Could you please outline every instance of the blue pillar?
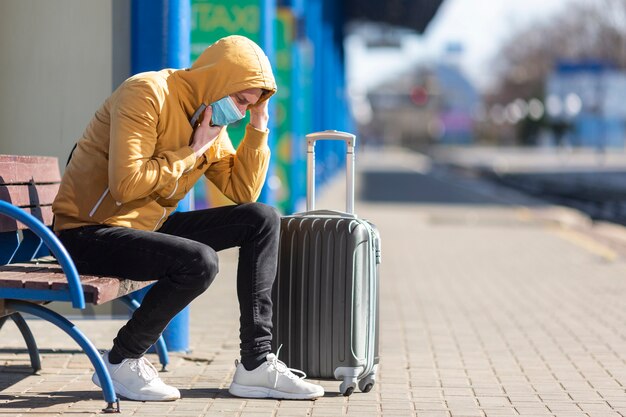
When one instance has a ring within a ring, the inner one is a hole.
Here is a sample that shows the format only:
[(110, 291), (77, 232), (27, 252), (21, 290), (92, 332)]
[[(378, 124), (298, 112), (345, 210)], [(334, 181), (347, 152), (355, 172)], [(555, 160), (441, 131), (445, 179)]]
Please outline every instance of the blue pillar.
[[(274, 35), (274, 22), (276, 18), (276, 0), (260, 0), (261, 19), (260, 47), (264, 50), (273, 68), (275, 60)], [(260, 194), (259, 201), (272, 206), (275, 202), (274, 190), (270, 186), (270, 181), (274, 173), (274, 162), (271, 158), (269, 165), (265, 183)], [(269, 104), (270, 119), (269, 126), (270, 132), (268, 140), (268, 145), (274, 154), (276, 154), (275, 144), (276, 142), (272, 127), (275, 114), (271, 98)]]
[[(190, 66), (190, 46), (191, 4), (190, 0), (133, 0), (131, 11), (131, 70), (133, 74), (166, 68), (185, 68)], [(189, 307), (187, 307), (172, 320), (163, 334), (169, 351), (189, 351)], [(186, 210), (192, 209), (188, 195), (179, 205), (179, 209)], [(138, 299), (142, 298), (146, 290), (135, 293)]]
[[(297, 141), (303, 141), (306, 133), (328, 129), (353, 131), (354, 127), (348, 107), (343, 44), (344, 35), (343, 28), (345, 21), (345, 3), (331, 0), (280, 0), (280, 5), (290, 7), (296, 21), (296, 37), (292, 57), (293, 69), (291, 91), (293, 96), (291, 112), (293, 145), (292, 150), (292, 162), (289, 183), (292, 199), (289, 206), (294, 209), (304, 197), (304, 182), (300, 176), (305, 174), (302, 162), (304, 147)], [(327, 141), (316, 144), (316, 177), (321, 186), (342, 168), (345, 161), (345, 145), (339, 142)], [(309, 70), (307, 63), (310, 59), (316, 64)], [(312, 89), (314, 94), (308, 93)]]
[(303, 78), (302, 74), (305, 70), (302, 55), (302, 44), (305, 42), (304, 35), (304, 0), (289, 0), (285, 5), (290, 7), (295, 19), (295, 38), (291, 49), (292, 63), (291, 85), (289, 86), (291, 94), (290, 106), (289, 110), (292, 130), (291, 135), (291, 160), (288, 179), (288, 185), (290, 192), (290, 200), (287, 209), (287, 214), (295, 213), (298, 209), (299, 203), (305, 199), (305, 194), (303, 188), (305, 182), (304, 161), (306, 157), (304, 152), (305, 148), (304, 144), (306, 134), (301, 115), (305, 109), (303, 91)]
[[(289, 112), (288, 116), (291, 122), (291, 137), (293, 142), (291, 146), (291, 162), (288, 175), (288, 179), (290, 199), (287, 209), (287, 213), (292, 213), (303, 210), (306, 194), (306, 154), (305, 135), (315, 130), (312, 126), (312, 118), (317, 115), (317, 111), (313, 111), (312, 102), (318, 91), (312, 86), (313, 60), (312, 56), (314, 49), (309, 34), (310, 30), (309, 25), (317, 24), (311, 21), (307, 11), (312, 0), (280, 0), (279, 5), (283, 7), (289, 7), (294, 17), (295, 38), (292, 47), (292, 69), (290, 91), (291, 96)], [(310, 90), (315, 90), (315, 94), (311, 94)]]
[[(323, 33), (328, 29), (324, 23), (323, 14), (323, 0), (312, 0), (305, 3), (306, 11), (306, 33), (313, 47), (313, 60), (314, 64), (311, 80), (314, 92), (311, 98), (312, 126), (312, 131), (319, 131), (327, 129), (333, 129), (333, 127), (325, 126), (324, 107), (324, 98), (327, 93), (327, 81), (324, 77), (325, 69), (328, 64), (325, 59), (326, 50), (326, 46), (323, 41)], [(316, 145), (316, 178), (319, 184), (322, 185), (326, 176), (326, 158), (328, 142), (323, 140)]]
[(190, 0), (133, 0), (131, 12), (132, 27), (131, 32), (131, 70), (133, 74), (141, 72), (157, 70), (165, 68), (184, 68), (190, 66), (190, 44), (191, 10)]

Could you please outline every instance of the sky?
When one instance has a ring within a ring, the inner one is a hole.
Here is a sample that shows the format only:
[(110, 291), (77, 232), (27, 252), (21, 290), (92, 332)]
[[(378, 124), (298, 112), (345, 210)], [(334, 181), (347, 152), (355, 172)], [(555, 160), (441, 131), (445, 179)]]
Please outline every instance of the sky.
[(362, 39), (357, 36), (349, 36), (346, 41), (347, 66), (349, 85), (360, 90), (365, 90), (421, 62), (430, 62), (443, 56), (446, 45), (452, 42), (462, 42), (464, 50), (459, 58), (462, 70), (481, 90), (489, 86), (489, 66), (500, 44), (517, 29), (525, 27), (535, 21), (543, 19), (566, 7), (571, 0), (445, 0), (423, 35), (412, 35), (402, 36), (402, 48), (366, 48)]

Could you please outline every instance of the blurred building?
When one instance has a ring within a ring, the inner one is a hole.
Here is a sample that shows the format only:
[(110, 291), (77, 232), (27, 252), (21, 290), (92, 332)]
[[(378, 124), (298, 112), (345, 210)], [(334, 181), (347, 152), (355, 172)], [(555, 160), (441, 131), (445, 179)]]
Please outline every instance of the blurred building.
[(389, 145), (397, 145), (418, 149), (433, 144), (473, 144), (475, 116), (481, 103), (481, 98), (476, 88), (461, 71), (454, 58), (449, 53), (442, 61), (428, 66), (420, 66), (399, 77), (381, 84), (367, 95), (371, 106), (371, 121), (361, 128), (371, 136), (381, 138), (382, 143)]
[(558, 63), (546, 83), (546, 110), (551, 124), (555, 126), (565, 126), (556, 138), (557, 142), (565, 143), (571, 146), (583, 146), (601, 148), (623, 148), (626, 140), (626, 107), (623, 100), (626, 95), (626, 71), (614, 69), (609, 63), (598, 61), (581, 61), (575, 62), (563, 61)]
[(480, 95), (471, 82), (459, 71), (458, 67), (445, 64), (435, 66), (432, 76), (436, 84), (437, 92), (434, 103), (438, 118), (438, 123), (435, 140), (441, 144), (462, 144), (466, 145), (474, 142), (474, 127), (475, 117), (480, 104)]

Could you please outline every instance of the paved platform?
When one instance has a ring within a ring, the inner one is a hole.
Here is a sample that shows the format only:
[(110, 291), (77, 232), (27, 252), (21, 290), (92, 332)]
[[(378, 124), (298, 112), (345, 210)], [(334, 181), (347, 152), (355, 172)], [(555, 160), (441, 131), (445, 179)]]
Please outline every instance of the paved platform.
[[(180, 388), (183, 398), (175, 403), (121, 402), (123, 416), (345, 416), (494, 417), (513, 416), (626, 417), (626, 253), (619, 241), (626, 235), (620, 227), (601, 234), (586, 218), (571, 210), (553, 207), (473, 178), (462, 178), (432, 169), (427, 159), (399, 152), (378, 152), (374, 155), (358, 155), (361, 200), (356, 202), (357, 213), (378, 225), (383, 239), (381, 278), (381, 363), (379, 380), (371, 393), (341, 397), (338, 382), (322, 381), (328, 395), (316, 401), (245, 400), (231, 397), (227, 392), (238, 349), (238, 313), (234, 281), (237, 253), (233, 250), (221, 253), (221, 272), (212, 287), (191, 305), (191, 353), (173, 355), (169, 372), (161, 374), (165, 381)], [(32, 321), (33, 331), (42, 349), (43, 369), (40, 375), (30, 375), (22, 340), (11, 323), (0, 332), (0, 416), (96, 416), (104, 404), (99, 391), (90, 383), (91, 370), (88, 362), (67, 337), (43, 321)], [(101, 349), (107, 349), (121, 322), (115, 320), (79, 321), (78, 325)], [(325, 188), (317, 203), (320, 207), (343, 205), (343, 183), (339, 180)], [(373, 190), (382, 177), (386, 192)]]

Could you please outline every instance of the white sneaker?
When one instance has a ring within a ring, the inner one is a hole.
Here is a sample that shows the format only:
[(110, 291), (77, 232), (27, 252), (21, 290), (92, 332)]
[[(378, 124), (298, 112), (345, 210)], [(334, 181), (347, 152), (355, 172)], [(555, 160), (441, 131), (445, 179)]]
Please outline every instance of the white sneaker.
[[(144, 401), (172, 401), (180, 398), (180, 393), (178, 389), (174, 387), (166, 385), (158, 376), (158, 372), (150, 362), (144, 357), (137, 359), (125, 359), (119, 364), (111, 364), (109, 361), (109, 353), (107, 350), (102, 356), (104, 363), (108, 370), (112, 380), (115, 392), (119, 395), (131, 400)], [(99, 379), (95, 372), (91, 380), (98, 386), (101, 387)]]
[[(271, 353), (266, 356), (266, 362), (262, 364), (253, 370), (247, 371), (243, 365), (235, 360), (236, 371), (229, 389), (230, 394), (238, 397), (255, 398), (298, 399), (314, 399), (324, 395), (324, 390), (321, 386), (305, 381), (306, 375), (301, 371), (289, 368), (273, 354)], [(303, 375), (302, 377), (295, 376), (294, 371)]]

